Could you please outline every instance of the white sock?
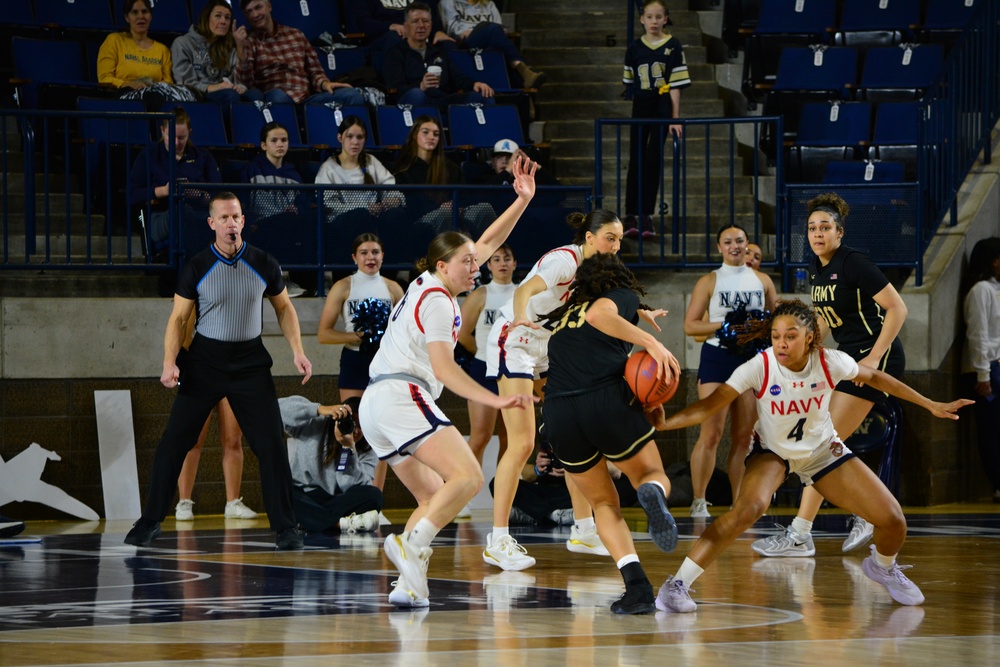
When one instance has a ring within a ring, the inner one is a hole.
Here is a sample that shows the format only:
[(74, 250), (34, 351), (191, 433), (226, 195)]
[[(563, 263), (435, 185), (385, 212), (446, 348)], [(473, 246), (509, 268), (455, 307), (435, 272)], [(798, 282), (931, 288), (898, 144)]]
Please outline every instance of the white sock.
[(883, 555), (876, 549), (873, 553), (877, 564), (884, 568), (888, 569), (892, 567), (896, 561), (896, 555), (887, 556)]
[(596, 524), (593, 516), (585, 519), (579, 519), (575, 520), (578, 531), (586, 533), (592, 533), (596, 532)]
[(421, 518), (410, 533), (407, 540), (410, 544), (418, 549), (425, 547), (429, 547), (434, 537), (436, 536), (440, 529), (437, 527), (426, 518)]
[(694, 561), (687, 557), (686, 557), (684, 561), (674, 577), (680, 580), (689, 587), (704, 571), (704, 569), (697, 565)]
[(639, 561), (637, 554), (631, 553), (624, 556), (619, 560), (617, 561), (616, 566), (619, 570), (628, 564), (633, 562), (638, 563)]
[(658, 481), (654, 480), (646, 483), (657, 485), (664, 494), (664, 497), (668, 495), (663, 484)]
[(509, 527), (507, 526), (502, 527), (494, 526), (492, 530), (492, 544), (496, 545), (501, 537), (509, 535)]
[(793, 520), (791, 526), (796, 533), (803, 537), (810, 534), (814, 522), (803, 519), (797, 516)]

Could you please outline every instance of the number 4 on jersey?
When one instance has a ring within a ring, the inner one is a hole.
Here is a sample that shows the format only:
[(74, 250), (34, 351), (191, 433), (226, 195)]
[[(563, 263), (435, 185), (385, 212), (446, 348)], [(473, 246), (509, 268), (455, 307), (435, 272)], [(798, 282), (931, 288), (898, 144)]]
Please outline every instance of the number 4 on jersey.
[(787, 440), (794, 440), (797, 442), (802, 440), (804, 436), (803, 430), (807, 418), (800, 418), (787, 435)]

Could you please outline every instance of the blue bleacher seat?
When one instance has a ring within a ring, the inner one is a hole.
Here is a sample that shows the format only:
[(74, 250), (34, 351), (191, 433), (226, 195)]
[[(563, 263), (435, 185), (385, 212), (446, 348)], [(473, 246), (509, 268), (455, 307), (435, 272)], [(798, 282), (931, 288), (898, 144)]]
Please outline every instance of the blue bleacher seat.
[(816, 48), (807, 47), (783, 49), (780, 59), (773, 91), (824, 91), (844, 99), (848, 99), (857, 79), (857, 53), (855, 49), (847, 47), (832, 47), (823, 49), (822, 62), (816, 65)]
[[(830, 161), (825, 168), (822, 183), (831, 185), (844, 184), (875, 183), (900, 183), (905, 181), (903, 162), (871, 161)], [(870, 174), (868, 173), (869, 163), (872, 168)], [(870, 175), (870, 179), (865, 177)]]
[[(114, 20), (111, 11), (111, 5), (105, 0), (34, 0), (35, 17), (39, 23), (56, 25), (63, 28), (70, 28), (107, 31), (122, 30), (121, 20)], [(114, 4), (119, 7), (119, 3)]]
[(32, 39), (20, 37), (14, 37), (11, 42), (15, 83), (17, 88), (19, 103), (22, 108), (37, 108), (41, 88), (46, 85), (61, 88), (72, 86), (97, 87), (90, 81), (84, 66), (83, 52), (80, 42), (75, 41)]
[(812, 34), (818, 37), (832, 31), (836, 26), (836, 3), (825, 0), (763, 0), (754, 34)]
[[(187, 33), (193, 22), (188, 7), (187, 0), (155, 0), (153, 11), (153, 17), (150, 28), (153, 33)], [(119, 2), (115, 2), (116, 8)]]
[[(88, 144), (128, 144), (145, 145), (151, 136), (151, 124), (149, 120), (114, 120), (95, 118), (81, 121), (81, 130), (83, 138)], [(81, 111), (133, 112), (143, 113), (145, 109), (141, 100), (129, 100), (80, 97), (77, 101), (77, 107)]]
[[(394, 147), (403, 145), (413, 125), (407, 125), (403, 108), (399, 106), (386, 106), (376, 107), (376, 116), (379, 144), (384, 147)], [(440, 123), (441, 119), (439, 110), (435, 107), (415, 107), (411, 109), (411, 122), (421, 116), (430, 116), (434, 118)]]
[(333, 81), (365, 65), (366, 50), (362, 48), (337, 48), (330, 52), (323, 50), (317, 49), (317, 56), (329, 79)]
[[(265, 115), (254, 103), (238, 103), (231, 106), (231, 116), (232, 143), (236, 145), (250, 145), (258, 148), (260, 142), (260, 131), (267, 122)], [(300, 138), (299, 128), (294, 105), (272, 104), (267, 108), (272, 119), (286, 127), (289, 134), (289, 146), (293, 148), (300, 148), (305, 147)]]
[(303, 32), (308, 40), (312, 42), (321, 34), (325, 32), (335, 36), (342, 31), (342, 23), (338, 3), (332, 0), (286, 0), (272, 2), (272, 17), (277, 23), (298, 29)]
[(232, 144), (229, 140), (227, 135), (221, 106), (217, 104), (208, 102), (203, 103), (195, 102), (169, 102), (164, 105), (163, 110), (168, 110), (181, 106), (188, 114), (191, 119), (191, 141), (199, 146), (218, 148), (231, 148)]
[[(944, 46), (940, 44), (915, 44), (869, 49), (866, 54), (859, 88), (862, 98), (874, 101), (895, 101), (917, 98), (936, 81), (941, 71), (944, 53)], [(906, 49), (910, 50), (909, 63), (905, 64)]]
[[(513, 92), (509, 78), (504, 57), (501, 52), (492, 50), (468, 50), (454, 49), (449, 51), (447, 55), (459, 71), (477, 81), (485, 83), (498, 92)], [(477, 54), (481, 58), (482, 70), (477, 67), (476, 58)]]
[(822, 177), (824, 166), (831, 161), (853, 159), (862, 155), (856, 153), (869, 143), (871, 136), (871, 106), (863, 102), (842, 103), (807, 103), (803, 105), (795, 143), (792, 149), (788, 175), (790, 179), (802, 182), (816, 182)]
[[(305, 121), (308, 143), (313, 146), (323, 145), (338, 149), (342, 146), (337, 136), (338, 132), (337, 111), (325, 105), (305, 105)], [(352, 115), (360, 117), (366, 128), (366, 149), (370, 150), (378, 145), (373, 131), (369, 113), (366, 106), (344, 106), (339, 109), (341, 122), (344, 118)]]
[(520, 145), (525, 143), (517, 108), (513, 106), (501, 105), (479, 107), (485, 116), (485, 123), (480, 123), (477, 117), (475, 106), (463, 105), (453, 105), (448, 108), (450, 146), (470, 146), (474, 148), (492, 147), (499, 139), (510, 138)]
[[(884, 161), (893, 160), (902, 162), (905, 166), (905, 179), (910, 180), (916, 179), (917, 150), (921, 109), (919, 101), (909, 102), (884, 102), (878, 105), (872, 141), (872, 156)], [(927, 150), (933, 150), (932, 146), (928, 145)], [(928, 144), (934, 143), (928, 140)]]
[(794, 0), (763, 0), (760, 4), (759, 15), (747, 44), (747, 49), (744, 61), (743, 89), (748, 98), (754, 102), (761, 101), (761, 91), (773, 86), (778, 68), (779, 58), (784, 49), (812, 44), (828, 44), (835, 26), (835, 4), (826, 0), (802, 0), (801, 5)]
[(15, 25), (30, 26), (39, 24), (34, 15), (32, 3), (28, 0), (22, 0), (18, 2), (5, 3), (3, 10), (3, 15), (4, 23)]
[(919, 24), (919, 3), (915, 2), (875, 0), (843, 0), (841, 19), (835, 38), (836, 43), (851, 46), (887, 46), (904, 41), (911, 41), (912, 32)]
[(960, 31), (967, 25), (973, 13), (983, 3), (991, 0), (927, 0), (925, 18), (922, 25), (923, 30), (930, 32), (937, 31)]

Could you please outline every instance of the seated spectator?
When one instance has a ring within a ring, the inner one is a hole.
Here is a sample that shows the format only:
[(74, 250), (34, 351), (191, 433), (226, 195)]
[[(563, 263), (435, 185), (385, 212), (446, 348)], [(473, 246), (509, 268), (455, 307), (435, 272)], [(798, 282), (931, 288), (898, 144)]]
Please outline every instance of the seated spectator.
[[(155, 242), (165, 241), (170, 237), (169, 198), (173, 189), (170, 181), (169, 122), (166, 118), (160, 126), (162, 142), (151, 148), (142, 150), (133, 165), (129, 177), (129, 202), (131, 206), (146, 205), (149, 213), (148, 226), (150, 238)], [(174, 176), (175, 182), (188, 181), (200, 183), (220, 183), (222, 179), (215, 159), (207, 150), (196, 147), (190, 139), (193, 130), (189, 115), (180, 107), (173, 109), (175, 124), (175, 155)], [(207, 191), (185, 190), (185, 215), (203, 212), (207, 220), (209, 197)]]
[[(398, 184), (417, 185), (449, 185), (462, 184), (463, 180), (460, 167), (444, 156), (440, 123), (431, 116), (421, 116), (416, 118), (392, 170)], [(434, 192), (418, 196), (411, 192), (407, 199), (409, 212), (420, 218), (414, 223), (417, 237), (414, 242), (428, 241), (442, 231), (453, 230), (452, 197), (446, 192)], [(496, 218), (495, 212), (489, 204), (477, 203), (459, 210), (460, 223), (473, 238), (478, 238), (482, 233)]]
[(399, 93), (398, 104), (409, 104), (415, 106), (433, 105), (442, 108), (452, 104), (493, 104), (494, 91), (487, 83), (475, 81), (458, 70), (447, 56), (446, 51), (441, 45), (427, 42), (432, 26), (430, 7), (423, 2), (414, 2), (405, 9), (404, 33), (405, 39), (396, 47), (387, 51), (384, 59), (383, 74), (386, 84)]
[[(565, 472), (560, 461), (554, 457), (551, 446), (543, 441), (539, 446), (534, 463), (529, 462), (524, 465), (518, 483), (510, 516), (510, 525), (574, 525), (574, 516), (571, 499), (566, 486)], [(620, 497), (621, 507), (634, 506), (638, 499), (637, 494), (627, 477), (613, 464), (608, 463), (609, 472)], [(495, 480), (490, 481), (490, 490), (492, 495)]]
[[(262, 127), (260, 134), (260, 147), (263, 152), (255, 157), (243, 170), (242, 178), (243, 182), (260, 185), (261, 189), (250, 191), (247, 218), (252, 233), (259, 232), (262, 225), (279, 225), (306, 210), (308, 203), (306, 195), (296, 190), (267, 187), (277, 185), (302, 185), (302, 179), (294, 164), (285, 161), (289, 145), (288, 129), (279, 123), (273, 121)], [(289, 271), (289, 279), (286, 286), (290, 297), (297, 297), (315, 291), (318, 281), (315, 271)]]
[[(338, 138), (342, 147), (340, 153), (329, 157), (321, 166), (314, 181), (318, 184), (363, 185), (395, 185), (395, 177), (379, 160), (365, 151), (366, 129), (362, 119), (352, 115), (344, 118), (338, 128)], [(373, 217), (377, 217), (385, 211), (401, 207), (405, 202), (403, 194), (397, 191), (351, 191), (327, 190), (324, 194), (324, 203), (327, 210), (336, 218), (350, 211), (361, 210)]]
[(524, 88), (537, 88), (544, 84), (546, 77), (545, 73), (532, 71), (524, 62), (518, 50), (510, 40), (503, 25), (500, 13), (492, 0), (440, 0), (439, 8), (442, 22), (449, 36), (453, 38), (463, 47), (477, 49), (494, 49), (502, 52), (510, 69), (517, 73), (522, 79)]
[[(348, 32), (359, 32), (365, 34), (364, 41), (371, 51), (384, 52), (399, 45), (404, 40), (404, 10), (409, 1), (405, 0), (352, 0), (344, 4)], [(432, 28), (433, 34), (432, 43), (440, 44), (446, 48), (455, 42), (444, 30), (436, 10), (437, 0), (431, 0), (427, 4), (432, 10)]]
[(745, 265), (756, 271), (760, 271), (760, 265), (762, 261), (762, 250), (760, 246), (750, 242), (747, 246), (746, 250)]
[[(512, 139), (501, 139), (494, 146), (490, 163), (492, 174), (479, 182), (488, 185), (509, 185), (513, 183), (514, 178), (511, 172), (514, 161), (520, 156), (528, 157)], [(535, 173), (536, 185), (543, 186), (551, 186), (560, 185), (559, 181), (539, 164)]]
[(148, 111), (159, 111), (165, 101), (194, 101), (195, 97), (188, 89), (173, 84), (171, 52), (167, 46), (152, 39), (148, 34), (152, 18), (152, 6), (149, 0), (125, 0), (124, 5), (125, 18), (130, 30), (110, 34), (101, 45), (97, 59), (97, 74), (98, 82), (122, 91), (121, 99), (141, 99)]
[[(347, 399), (344, 405), (323, 406), (297, 395), (278, 399), (282, 420), (288, 439), (288, 453), (293, 481), (292, 502), (295, 515), (301, 526), (308, 532), (324, 532), (337, 528), (346, 533), (374, 531), (378, 526), (383, 499), (382, 492), (371, 484), (378, 459), (365, 440), (356, 414), (360, 398), (354, 397)], [(342, 426), (350, 430), (346, 434), (340, 430)]]
[(236, 73), (239, 80), (249, 88), (256, 88), (262, 92), (264, 100), (270, 103), (287, 103), (359, 105), (365, 104), (362, 93), (348, 84), (330, 81), (326, 76), (313, 47), (301, 31), (277, 24), (271, 16), (271, 0), (241, 0), (241, 7), (250, 27), (240, 26), (234, 33), (237, 55)]
[(175, 39), (171, 47), (173, 77), (177, 84), (188, 87), (201, 99), (222, 105), (227, 110), (234, 103), (244, 100), (263, 99), (258, 90), (248, 93), (247, 87), (236, 81), (235, 68), (237, 60), (233, 28), (232, 10), (228, 0), (210, 0), (203, 8), (196, 25), (191, 26), (188, 33)]

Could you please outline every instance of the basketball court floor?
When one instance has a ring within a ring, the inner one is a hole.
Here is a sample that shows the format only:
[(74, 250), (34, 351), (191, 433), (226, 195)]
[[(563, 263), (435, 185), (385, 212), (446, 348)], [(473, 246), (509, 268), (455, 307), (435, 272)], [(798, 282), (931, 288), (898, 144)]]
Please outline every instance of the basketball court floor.
[[(394, 523), (375, 534), (309, 536), (304, 552), (276, 552), (265, 521), (230, 521), (208, 516), (179, 526), (169, 519), (153, 548), (139, 549), (122, 544), (128, 523), (30, 522), (26, 534), (42, 538), (38, 543), (0, 545), (0, 666), (57, 665), (363, 666), (502, 665), (506, 666), (713, 665), (1000, 665), (1000, 506), (983, 504), (909, 510), (910, 536), (900, 560), (927, 597), (923, 607), (902, 607), (862, 574), (860, 563), (869, 551), (841, 554), (847, 517), (826, 511), (816, 520), (816, 558), (763, 559), (752, 553), (749, 543), (792, 517), (766, 516), (694, 584), (697, 613), (620, 617), (607, 609), (624, 587), (611, 559), (570, 553), (564, 548), (569, 529), (516, 529), (518, 539), (539, 562), (525, 572), (503, 572), (485, 565), (480, 554), (491, 522), (487, 511), (445, 529), (436, 541), (430, 568), (431, 607), (420, 611), (395, 611), (386, 600), (395, 573), (379, 547), (386, 533), (400, 531), (407, 512), (388, 512)], [(704, 524), (680, 517), (681, 542), (675, 554), (664, 555), (649, 542), (640, 510), (626, 510), (643, 563), (655, 587), (677, 568)]]

